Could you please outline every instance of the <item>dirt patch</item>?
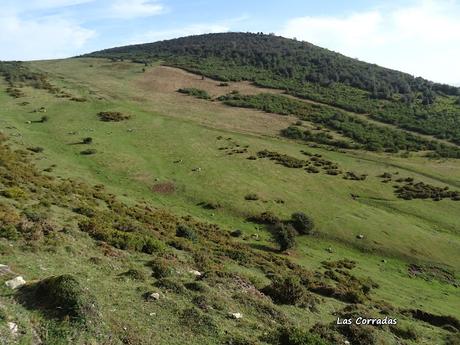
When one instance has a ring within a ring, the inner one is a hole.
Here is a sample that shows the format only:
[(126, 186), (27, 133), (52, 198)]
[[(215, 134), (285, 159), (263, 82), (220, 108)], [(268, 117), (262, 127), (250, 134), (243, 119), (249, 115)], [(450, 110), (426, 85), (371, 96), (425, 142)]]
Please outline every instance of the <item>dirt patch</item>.
[(172, 182), (160, 182), (162, 183), (157, 183), (152, 186), (151, 189), (153, 192), (165, 195), (168, 195), (174, 193), (176, 190), (175, 184)]

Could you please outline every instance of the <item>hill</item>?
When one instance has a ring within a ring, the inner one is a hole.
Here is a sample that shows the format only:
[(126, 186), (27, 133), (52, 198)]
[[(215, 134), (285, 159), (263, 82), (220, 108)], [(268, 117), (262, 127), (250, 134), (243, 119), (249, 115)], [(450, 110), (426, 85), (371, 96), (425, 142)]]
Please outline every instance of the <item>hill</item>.
[[(265, 344), (456, 344), (459, 328), (459, 267), (460, 161), (454, 157), (458, 146), (451, 140), (413, 131), (396, 124), (384, 123), (365, 112), (346, 107), (327, 101), (325, 92), (347, 92), (370, 104), (398, 104), (399, 93), (392, 99), (375, 99), (366, 90), (338, 82), (325, 86), (312, 81), (299, 82), (299, 92), (315, 86), (318, 98), (306, 97), (279, 85), (292, 79), (278, 77), (265, 67), (232, 65), (214, 56), (207, 58), (164, 51), (134, 56), (102, 51), (89, 57), (45, 61), (0, 63), (0, 101), (2, 105), (0, 167), (0, 344)], [(435, 103), (424, 106), (420, 97), (412, 106), (430, 111), (443, 104), (454, 111), (454, 95), (433, 87)], [(397, 319), (397, 325), (339, 325), (337, 319), (362, 318)], [(306, 44), (270, 36), (248, 35), (258, 40), (279, 40), (293, 45)], [(5, 284), (20, 275), (27, 283), (14, 290)], [(219, 44), (226, 45), (226, 35), (198, 36), (203, 40), (224, 37)], [(228, 73), (236, 77), (225, 79), (212, 73)]]
[(271, 35), (244, 33), (223, 33), (193, 36), (160, 42), (115, 48), (89, 54), (89, 56), (119, 59), (125, 58), (144, 63), (157, 58), (165, 59), (167, 63), (222, 80), (249, 80), (261, 86), (283, 89), (290, 94), (338, 106), (344, 109), (367, 114), (375, 120), (393, 124), (404, 129), (434, 136), (460, 144), (459, 119), (460, 119), (459, 88), (446, 85), (434, 83), (422, 78), (359, 61), (310, 44)]

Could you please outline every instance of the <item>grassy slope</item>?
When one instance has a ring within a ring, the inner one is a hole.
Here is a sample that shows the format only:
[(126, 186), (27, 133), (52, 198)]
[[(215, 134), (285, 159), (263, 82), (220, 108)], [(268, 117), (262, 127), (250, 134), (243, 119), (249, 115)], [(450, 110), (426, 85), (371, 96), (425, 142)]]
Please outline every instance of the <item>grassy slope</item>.
[[(259, 233), (265, 241), (269, 236), (243, 220), (246, 215), (270, 209), (284, 218), (297, 209), (312, 215), (318, 226), (321, 238), (302, 238), (294, 255), (297, 261), (308, 267), (318, 267), (321, 260), (347, 257), (359, 261), (359, 275), (369, 276), (380, 284), (376, 294), (400, 307), (418, 307), (437, 313), (458, 315), (456, 289), (449, 285), (408, 278), (404, 259), (440, 263), (458, 270), (460, 244), (458, 234), (460, 203), (444, 200), (440, 202), (424, 201), (403, 201), (395, 198), (390, 184), (382, 184), (376, 176), (386, 171), (394, 172), (436, 185), (448, 185), (455, 189), (460, 188), (459, 162), (426, 160), (422, 158), (401, 158), (369, 153), (347, 154), (307, 148), (313, 153), (317, 152), (338, 163), (342, 169), (370, 174), (365, 182), (346, 181), (338, 177), (321, 174), (310, 175), (301, 170), (289, 169), (265, 160), (249, 161), (238, 155), (228, 156), (217, 149), (225, 143), (215, 138), (220, 135), (231, 138), (242, 145), (248, 145), (251, 154), (266, 148), (301, 158), (300, 150), (306, 146), (273, 137), (273, 129), (266, 125), (274, 116), (248, 110), (230, 111), (224, 106), (179, 95), (138, 87), (148, 75), (140, 73), (140, 66), (128, 63), (115, 63), (94, 59), (33, 62), (33, 67), (50, 73), (53, 83), (89, 100), (83, 104), (56, 98), (44, 91), (26, 89), (27, 98), (15, 100), (0, 91), (0, 101), (3, 106), (2, 128), (16, 126), (8, 130), (17, 144), (23, 146), (43, 146), (45, 150), (36, 164), (44, 168), (56, 163), (55, 175), (80, 177), (90, 183), (102, 183), (129, 202), (143, 198), (181, 213), (188, 213), (220, 224), (228, 228), (240, 228), (248, 234)], [(104, 123), (97, 120), (96, 113), (103, 110), (120, 110), (134, 115), (132, 120), (120, 123)], [(172, 181), (178, 186), (175, 194), (162, 196), (149, 190), (157, 178), (159, 182)], [(98, 154), (88, 157), (79, 155), (84, 145), (68, 145), (87, 136), (93, 137)], [(35, 120), (41, 114), (29, 112), (44, 105), (51, 120), (46, 123), (25, 124), (29, 120)], [(208, 211), (195, 205), (202, 201), (217, 201), (223, 204), (222, 210)], [(248, 202), (244, 200), (244, 194), (257, 192), (265, 201)], [(358, 202), (350, 199), (350, 193), (360, 194), (361, 198)], [(26, 268), (28, 259), (18, 259), (18, 264)], [(276, 198), (286, 200), (284, 206), (273, 203)], [(252, 134), (252, 115), (258, 117)], [(23, 100), (30, 101), (30, 106), (17, 106)], [(355, 240), (356, 234), (365, 234), (364, 240)], [(356, 248), (377, 251), (371, 255)], [(202, 167), (202, 172), (191, 172), (194, 167)], [(324, 251), (328, 246), (333, 247), (333, 254)], [(224, 113), (213, 121), (212, 114)], [(184, 159), (181, 164), (172, 163), (178, 159)], [(236, 124), (231, 115), (239, 116)], [(381, 263), (382, 258), (387, 258), (387, 264)], [(75, 130), (78, 135), (68, 135)]]

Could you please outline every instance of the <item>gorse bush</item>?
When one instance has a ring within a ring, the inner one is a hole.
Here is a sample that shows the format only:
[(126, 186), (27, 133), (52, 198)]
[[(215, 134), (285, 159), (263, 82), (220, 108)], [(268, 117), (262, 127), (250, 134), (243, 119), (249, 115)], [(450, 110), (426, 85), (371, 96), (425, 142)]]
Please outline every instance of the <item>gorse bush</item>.
[(282, 277), (280, 276), (274, 278), (271, 284), (262, 289), (263, 293), (271, 297), (275, 303), (295, 305), (303, 302), (306, 295), (306, 291), (299, 277), (292, 275)]
[(98, 116), (101, 121), (108, 122), (118, 122), (130, 119), (132, 117), (129, 115), (127, 115), (120, 112), (114, 111), (104, 111), (98, 113)]
[(51, 315), (61, 318), (69, 317), (73, 320), (79, 322), (98, 322), (99, 309), (96, 299), (88, 290), (83, 288), (77, 279), (71, 275), (62, 275), (47, 278), (33, 284), (24, 286), (19, 292), (18, 297), (19, 301), (28, 306), (32, 306), (45, 311)]
[(181, 88), (177, 90), (179, 91), (178, 92), (189, 95), (193, 96), (200, 99), (211, 99), (211, 96), (204, 90), (199, 89), (195, 88)]
[(273, 227), (274, 238), (278, 245), (279, 245), (280, 251), (285, 251), (294, 247), (296, 241), (295, 239), (297, 234), (295, 230), (292, 225), (284, 223), (278, 223)]
[(190, 228), (187, 225), (181, 224), (177, 226), (176, 231), (176, 236), (179, 237), (185, 238), (194, 242), (197, 241), (198, 237), (196, 233)]
[(291, 215), (291, 220), (290, 222), (295, 229), (299, 234), (309, 234), (313, 231), (314, 227), (314, 224), (313, 219), (302, 212), (296, 212)]

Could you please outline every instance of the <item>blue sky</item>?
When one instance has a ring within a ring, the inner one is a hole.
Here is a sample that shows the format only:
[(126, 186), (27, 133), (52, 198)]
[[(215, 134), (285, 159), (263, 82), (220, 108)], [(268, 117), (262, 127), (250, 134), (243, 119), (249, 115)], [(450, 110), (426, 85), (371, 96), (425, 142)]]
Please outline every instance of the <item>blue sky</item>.
[(397, 0), (393, 1), (335, 0), (314, 1), (306, 0), (236, 0), (230, 1), (210, 0), (32, 0), (0, 0), (0, 60), (21, 60), (62, 58), (120, 45), (148, 42), (194, 34), (231, 31), (271, 32), (287, 37), (295, 37), (361, 60), (404, 71), (436, 81), (459, 85), (460, 81), (460, 33), (460, 0)]

